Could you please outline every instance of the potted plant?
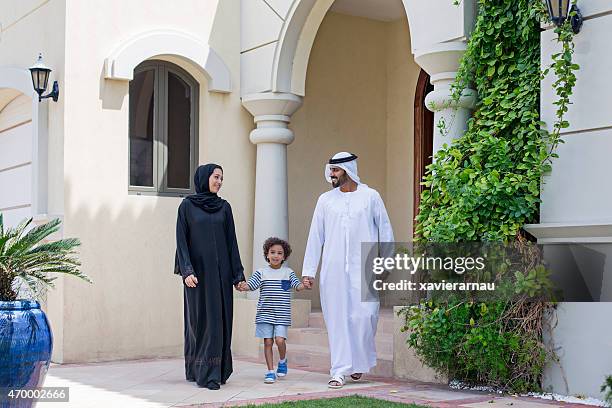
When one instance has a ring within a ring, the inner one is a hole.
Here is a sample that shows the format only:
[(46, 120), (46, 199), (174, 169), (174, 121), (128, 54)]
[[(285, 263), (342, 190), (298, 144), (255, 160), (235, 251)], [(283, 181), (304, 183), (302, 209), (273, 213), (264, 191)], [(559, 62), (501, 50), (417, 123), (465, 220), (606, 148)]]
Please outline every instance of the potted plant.
[[(47, 238), (59, 230), (60, 220), (56, 219), (39, 226), (31, 227), (32, 219), (25, 220), (15, 228), (5, 228), (2, 215), (0, 212), (0, 389), (30, 389), (42, 386), (51, 359), (52, 343), (52, 334), (45, 314), (41, 309), (38, 301), (46, 289), (53, 286), (54, 274), (61, 273), (72, 275), (91, 282), (87, 276), (80, 272), (80, 263), (76, 256), (75, 248), (80, 245), (79, 240), (74, 238), (51, 241)], [(30, 299), (17, 299), (25, 293)]]

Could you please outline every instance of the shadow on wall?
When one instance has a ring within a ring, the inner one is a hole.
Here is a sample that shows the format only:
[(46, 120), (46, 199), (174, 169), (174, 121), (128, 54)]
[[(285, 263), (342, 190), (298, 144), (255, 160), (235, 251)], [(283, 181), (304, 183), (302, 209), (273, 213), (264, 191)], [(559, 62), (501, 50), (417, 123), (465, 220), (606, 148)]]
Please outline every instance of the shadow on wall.
[(102, 108), (112, 110), (121, 110), (122, 108), (123, 102), (128, 94), (129, 88), (129, 81), (110, 80), (105, 78), (104, 66), (101, 67), (100, 75), (99, 98), (102, 102)]
[[(113, 198), (108, 192), (86, 196), (74, 194), (78, 190), (67, 180), (65, 186), (66, 201), (64, 237), (78, 237), (82, 242), (79, 252), (83, 272), (92, 277), (93, 285), (69, 279), (63, 280), (63, 344), (55, 344), (63, 349), (63, 363), (181, 356), (183, 343), (182, 290), (180, 279), (173, 273), (176, 215), (180, 198), (128, 195), (127, 186)], [(95, 180), (95, 176), (90, 178), (83, 174), (84, 179)]]

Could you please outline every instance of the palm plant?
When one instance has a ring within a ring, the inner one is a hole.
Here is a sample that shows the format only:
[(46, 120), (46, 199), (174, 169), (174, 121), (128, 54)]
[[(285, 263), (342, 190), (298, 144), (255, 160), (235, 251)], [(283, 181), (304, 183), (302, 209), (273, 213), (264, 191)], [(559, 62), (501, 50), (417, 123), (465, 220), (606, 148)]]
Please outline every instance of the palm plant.
[(601, 387), (601, 393), (606, 392), (605, 397), (605, 401), (607, 402), (608, 406), (612, 407), (612, 375), (608, 375), (610, 376), (607, 376), (604, 383)]
[(16, 300), (17, 296), (14, 285), (17, 281), (21, 281), (35, 298), (40, 297), (45, 289), (53, 287), (56, 277), (50, 274), (61, 273), (75, 276), (91, 283), (90, 279), (84, 274), (79, 271), (80, 263), (76, 256), (75, 248), (80, 245), (80, 241), (75, 238), (63, 239), (55, 241), (44, 242), (46, 238), (59, 230), (60, 220), (56, 219), (42, 225), (29, 229), (32, 222), (32, 218), (25, 220), (13, 228), (4, 228), (3, 217), (0, 212), (0, 301), (9, 301)]

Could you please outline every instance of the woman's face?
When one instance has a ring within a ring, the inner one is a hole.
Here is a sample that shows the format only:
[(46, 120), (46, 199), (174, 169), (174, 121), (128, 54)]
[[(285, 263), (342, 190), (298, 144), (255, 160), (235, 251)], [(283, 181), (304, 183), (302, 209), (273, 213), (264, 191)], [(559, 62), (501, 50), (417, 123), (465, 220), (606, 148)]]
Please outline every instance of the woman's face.
[(223, 174), (221, 169), (217, 168), (215, 168), (209, 179), (209, 191), (216, 194), (220, 189), (222, 185), (223, 181)]

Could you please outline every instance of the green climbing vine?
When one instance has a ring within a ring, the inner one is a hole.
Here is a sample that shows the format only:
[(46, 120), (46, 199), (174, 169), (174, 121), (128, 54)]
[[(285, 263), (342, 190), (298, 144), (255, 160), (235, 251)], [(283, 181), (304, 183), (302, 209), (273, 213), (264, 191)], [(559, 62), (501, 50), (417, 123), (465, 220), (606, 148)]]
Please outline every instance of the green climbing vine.
[[(576, 81), (576, 77), (575, 72), (581, 67), (573, 62), (574, 48), (573, 38), (574, 34), (570, 21), (575, 12), (574, 10), (563, 25), (556, 27), (554, 31), (561, 46), (561, 50), (552, 55), (552, 62), (551, 66), (545, 69), (542, 74), (543, 77), (549, 74), (550, 69), (552, 69), (556, 79), (552, 84), (558, 98), (554, 103), (557, 107), (556, 112), (556, 120), (553, 125), (553, 129), (548, 138), (549, 147), (548, 164), (551, 164), (551, 158), (557, 157), (555, 151), (559, 143), (563, 142), (560, 135), (562, 130), (569, 127), (569, 122), (564, 119), (570, 104), (570, 100)], [(544, 5), (539, 2), (539, 15), (545, 15)], [(572, 0), (572, 4), (576, 4), (576, 0)]]
[[(467, 87), (477, 91), (477, 106), (464, 135), (439, 150), (422, 183), (427, 187), (422, 194), (415, 229), (416, 241), (453, 242), (480, 241), (512, 242), (524, 240), (521, 226), (538, 220), (542, 176), (550, 170), (557, 146), (561, 142), (561, 131), (570, 125), (565, 118), (576, 79), (575, 72), (579, 67), (573, 61), (573, 34), (569, 20), (555, 30), (561, 51), (552, 55), (552, 64), (542, 71), (540, 64), (540, 26), (548, 17), (541, 0), (479, 0), (478, 16), (453, 87), (453, 98), (459, 100)], [(555, 355), (541, 340), (548, 306), (521, 301), (508, 301), (491, 304), (463, 301), (442, 304), (429, 301), (402, 310), (410, 336), (408, 342), (425, 364), (452, 378), (468, 383), (490, 385), (509, 391), (520, 392), (538, 390), (544, 365)], [(551, 70), (556, 76), (553, 86), (556, 94), (556, 120), (549, 133), (540, 118), (539, 108), (540, 82)]]

